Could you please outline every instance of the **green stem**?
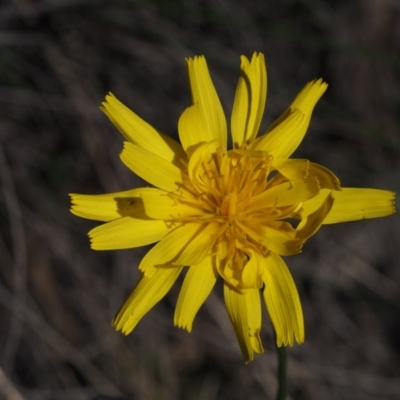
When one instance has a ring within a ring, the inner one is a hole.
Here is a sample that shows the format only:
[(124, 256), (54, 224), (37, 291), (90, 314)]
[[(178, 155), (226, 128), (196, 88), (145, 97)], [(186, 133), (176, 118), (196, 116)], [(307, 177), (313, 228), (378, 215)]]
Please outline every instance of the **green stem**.
[(285, 345), (280, 347), (276, 346), (278, 359), (278, 390), (276, 398), (276, 400), (285, 400), (286, 396), (287, 373), (287, 358), (286, 349)]

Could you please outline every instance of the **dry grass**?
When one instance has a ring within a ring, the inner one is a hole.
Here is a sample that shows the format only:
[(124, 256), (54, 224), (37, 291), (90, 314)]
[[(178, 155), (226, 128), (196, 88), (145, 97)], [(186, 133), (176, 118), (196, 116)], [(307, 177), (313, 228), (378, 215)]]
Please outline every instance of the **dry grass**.
[[(340, 176), (344, 186), (376, 186), (400, 192), (400, 9), (397, 0), (342, 1), (288, 0), (284, 1), (126, 0), (7, 0), (0, 2), (0, 351), (0, 398), (43, 400), (89, 400), (99, 395), (142, 400), (273, 399), (276, 388), (276, 360), (270, 324), (266, 315), (262, 334), (267, 353), (248, 365), (242, 363), (240, 352), (218, 291), (214, 292), (201, 311), (190, 334), (173, 327), (172, 318), (179, 285), (148, 315), (128, 338), (109, 328), (112, 316), (138, 278), (137, 264), (146, 249), (99, 253), (90, 251), (85, 233), (96, 224), (70, 216), (67, 192), (98, 193), (127, 189), (141, 183), (118, 160), (123, 139), (97, 107), (110, 89), (137, 113), (163, 131), (175, 136), (177, 119), (190, 100), (183, 58), (205, 53), (224, 106), (229, 113), (238, 76), (239, 55), (261, 50), (268, 57), (269, 95), (264, 126), (279, 114), (306, 81), (322, 76), (331, 86), (316, 110), (311, 129), (297, 155), (325, 164)], [(289, 399), (304, 400), (387, 400), (400, 398), (400, 325), (399, 216), (384, 219), (326, 227), (307, 244), (302, 255), (287, 259), (301, 293), (306, 319), (307, 343), (289, 350)]]

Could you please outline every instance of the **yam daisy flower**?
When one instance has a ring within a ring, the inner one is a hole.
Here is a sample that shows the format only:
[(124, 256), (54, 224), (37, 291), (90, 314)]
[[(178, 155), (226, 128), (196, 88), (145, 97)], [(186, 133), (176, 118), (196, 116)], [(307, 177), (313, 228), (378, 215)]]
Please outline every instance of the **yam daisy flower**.
[(341, 188), (337, 177), (328, 169), (304, 159), (289, 158), (301, 142), (308, 128), (314, 107), (328, 86), (321, 79), (308, 82), (287, 109), (263, 135), (257, 137), (266, 101), (267, 78), (264, 56), (256, 52), (250, 60), (241, 56), (241, 72), (234, 101), (230, 125), (233, 144), (232, 150), (227, 148), (227, 122), (204, 57), (186, 59), (193, 102), (180, 117), (178, 127), (181, 144), (155, 129), (124, 105), (112, 94), (107, 95), (101, 108), (126, 138), (120, 160), (133, 172), (148, 182), (151, 186), (115, 193), (96, 195), (71, 194), (72, 202), (71, 212), (80, 217), (107, 222), (88, 232), (94, 250), (109, 250), (133, 248), (156, 243), (141, 261), (139, 268), (144, 274), (113, 320), (112, 326), (128, 335), (148, 311), (165, 296), (183, 270), (187, 269), (175, 310), (174, 325), (191, 331), (196, 314), (219, 278), (223, 280), (225, 304), (246, 362), (251, 361), (256, 353), (263, 353), (263, 347), (260, 339), (262, 295), (276, 334), (278, 346), (304, 342), (304, 326), (302, 309), (297, 290), (289, 270), (281, 257), (299, 253), (305, 241), (317, 231), (321, 225), (391, 215), (394, 211), (394, 193), (385, 190)]

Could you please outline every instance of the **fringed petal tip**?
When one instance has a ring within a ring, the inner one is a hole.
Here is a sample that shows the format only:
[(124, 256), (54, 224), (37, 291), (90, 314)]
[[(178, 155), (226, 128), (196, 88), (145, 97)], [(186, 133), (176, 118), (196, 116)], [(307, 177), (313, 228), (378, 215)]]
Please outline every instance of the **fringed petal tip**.
[(311, 111), (314, 107), (317, 102), (328, 88), (328, 83), (324, 82), (322, 78), (315, 78), (315, 79), (307, 83), (301, 92), (300, 92), (291, 105), (291, 108), (297, 108), (305, 113)]
[(69, 211), (73, 214), (79, 216), (80, 216), (76, 211), (76, 198), (80, 195), (73, 193), (69, 193), (68, 195), (70, 199), (70, 206)]
[(130, 309), (129, 305), (127, 300), (127, 302), (123, 304), (114, 317), (111, 322), (111, 326), (116, 331), (126, 336), (128, 336), (134, 329), (144, 315), (145, 314), (138, 316), (134, 316), (134, 311)]
[(392, 191), (388, 191), (390, 194), (390, 198), (392, 203), (393, 213), (396, 212), (396, 199), (397, 201), (396, 193)]
[(118, 102), (117, 98), (115, 96), (112, 92), (108, 92), (105, 97), (99, 108), (104, 112), (105, 106), (106, 108), (108, 104), (115, 100)]
[(283, 347), (281, 346), (288, 347), (293, 347), (296, 343), (300, 345), (304, 343), (305, 339), (304, 330), (301, 332), (297, 331), (293, 332), (290, 335), (289, 332), (286, 336), (278, 335), (275, 331), (276, 335), (276, 346), (279, 347)]
[[(134, 290), (132, 292), (126, 301), (122, 305), (112, 320), (111, 327), (122, 334), (126, 336), (130, 334), (133, 330), (139, 321), (144, 315), (145, 313), (139, 316), (135, 317), (134, 312), (131, 305), (132, 298), (134, 294)], [(141, 284), (139, 280), (138, 285)]]
[(206, 61), (205, 56), (203, 55), (196, 55), (192, 57), (186, 57), (185, 60), (186, 65), (188, 66), (193, 63), (201, 63)]
[(96, 234), (94, 234), (92, 233), (93, 229), (87, 233), (88, 236), (90, 248), (93, 250), (98, 251), (113, 250), (104, 245), (104, 244), (97, 239)]
[(174, 321), (174, 326), (176, 326), (178, 328), (185, 330), (189, 333), (191, 333), (193, 325), (194, 324), (185, 323), (182, 321), (177, 321), (175, 318)]
[(386, 213), (381, 216), (388, 216), (392, 215), (397, 212), (396, 207), (397, 198), (395, 192), (389, 192), (390, 194), (390, 199), (389, 201), (390, 203), (386, 210)]
[(86, 195), (83, 195), (75, 193), (69, 193), (68, 196), (69, 196), (71, 205), (70, 209), (71, 213), (73, 209), (75, 209), (78, 203), (80, 197)]
[(111, 323), (111, 327), (115, 329), (116, 331), (121, 333), (126, 336), (130, 334), (131, 333), (133, 329), (128, 330), (126, 327), (118, 323), (118, 320), (114, 319), (113, 319)]
[(183, 322), (182, 320), (178, 320), (178, 319), (175, 314), (174, 319), (174, 326), (178, 328), (186, 330), (190, 333), (192, 328), (192, 326), (188, 326), (188, 324)]
[(388, 200), (389, 204), (386, 211), (387, 213), (384, 215), (381, 216), (389, 216), (395, 213), (396, 213), (396, 204), (397, 200), (396, 193), (391, 191), (387, 191)]

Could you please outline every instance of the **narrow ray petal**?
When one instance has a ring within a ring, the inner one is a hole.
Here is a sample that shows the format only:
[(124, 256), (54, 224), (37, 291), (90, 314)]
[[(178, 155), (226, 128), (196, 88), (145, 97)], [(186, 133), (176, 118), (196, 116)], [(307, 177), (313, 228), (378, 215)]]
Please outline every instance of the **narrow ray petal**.
[(100, 108), (109, 118), (125, 137), (129, 141), (163, 158), (167, 161), (172, 163), (181, 168), (181, 161), (186, 159), (186, 155), (181, 145), (170, 137), (159, 132), (141, 118), (121, 102), (110, 92), (106, 97)]
[(235, 268), (232, 261), (235, 255), (235, 248), (230, 241), (225, 238), (218, 241), (217, 253), (215, 259), (215, 265), (218, 272), (224, 281), (234, 287), (241, 289), (245, 289), (240, 281), (241, 275)]
[[(141, 199), (141, 195), (151, 188), (138, 188), (120, 192), (97, 195), (70, 194), (71, 200), (71, 213), (72, 213), (83, 218), (102, 221), (109, 221), (126, 216), (130, 216), (138, 218), (145, 218), (146, 215), (144, 210), (143, 203)], [(164, 193), (158, 189), (152, 189)]]
[(290, 180), (301, 179), (306, 178), (309, 174), (309, 161), (305, 159), (291, 159), (282, 158), (278, 159), (273, 159), (272, 165), (279, 173), (285, 177)]
[[(168, 267), (171, 265), (194, 265), (199, 263), (207, 256), (211, 248), (213, 239), (210, 234), (210, 228), (206, 228), (208, 224), (192, 223), (188, 223), (177, 228), (170, 233), (162, 240), (153, 247), (145, 256), (140, 263), (139, 268), (146, 275), (151, 276), (158, 267)], [(205, 247), (201, 247), (204, 242)]]
[(270, 221), (267, 225), (262, 225), (253, 218), (249, 218), (238, 223), (238, 226), (248, 235), (257, 242), (261, 244), (269, 250), (280, 255), (292, 255), (300, 252), (304, 241), (300, 238), (296, 237), (296, 232), (288, 222), (278, 221)]
[(284, 261), (277, 254), (271, 253), (265, 259), (265, 265), (263, 278), (265, 285), (263, 293), (269, 315), (273, 324), (276, 333), (278, 346), (287, 345), (293, 345), (295, 338), (298, 343), (304, 342), (304, 323), (302, 309), (296, 286), (290, 273)]
[(250, 289), (245, 293), (240, 293), (224, 283), (224, 296), (225, 302), (230, 319), (234, 327), (242, 352), (244, 360), (247, 363), (253, 360), (254, 356), (254, 352), (261, 353), (264, 351), (262, 345), (260, 337), (261, 321), (261, 306), (259, 290), (257, 289)]
[(328, 196), (331, 194), (332, 190), (328, 189), (320, 189), (319, 193), (312, 197), (313, 198), (308, 199), (302, 203), (300, 210), (292, 216), (297, 219), (301, 220), (307, 218), (311, 214), (317, 211), (322, 205)]
[(248, 204), (248, 210), (252, 209), (256, 210), (273, 207), (282, 207), (300, 203), (316, 195), (320, 191), (318, 180), (314, 177), (296, 180), (279, 184), (270, 188), (258, 195), (253, 197)]
[(206, 257), (210, 256), (211, 250), (216, 240), (220, 235), (225, 228), (225, 226), (221, 224), (211, 222), (213, 223), (201, 224), (197, 224), (199, 228), (194, 236), (188, 243), (182, 251), (173, 262), (183, 265), (191, 265), (191, 266), (199, 264)]
[(246, 264), (243, 270), (242, 275), (242, 282), (245, 288), (249, 288), (256, 289), (260, 289), (262, 285), (263, 261), (263, 257), (259, 252), (253, 251), (249, 251), (249, 255), (250, 259)]
[(371, 189), (343, 188), (342, 191), (331, 192), (334, 199), (333, 206), (323, 222), (323, 224), (329, 224), (373, 218), (388, 216), (395, 212), (395, 193), (387, 190)]
[(339, 178), (334, 175), (330, 170), (323, 166), (315, 163), (309, 162), (309, 176), (314, 176), (317, 178), (321, 188), (324, 189), (341, 190)]
[(201, 218), (204, 214), (204, 210), (196, 205), (196, 199), (188, 196), (186, 197), (180, 196), (155, 188), (146, 188), (140, 192), (140, 199), (143, 205), (143, 211), (148, 218), (171, 220), (182, 218), (188, 216)]
[(329, 194), (322, 203), (319, 208), (302, 219), (296, 229), (297, 237), (303, 240), (307, 239), (316, 233), (324, 222), (326, 217), (332, 208), (334, 201), (333, 195)]
[[(198, 134), (204, 131), (204, 127), (201, 119), (199, 106), (197, 103), (187, 108), (186, 108), (180, 117), (178, 123), (178, 130), (181, 143), (186, 152), (189, 157), (195, 149), (202, 143), (206, 143), (208, 138), (207, 139), (206, 135)], [(218, 147), (218, 142), (213, 142), (214, 150)]]
[(177, 267), (176, 268), (166, 269), (160, 269), (151, 277), (143, 276), (137, 284), (117, 314), (112, 322), (112, 327), (126, 335), (130, 333), (135, 328), (138, 323), (147, 312), (164, 297), (171, 288), (183, 268)]
[(204, 143), (197, 146), (193, 152), (190, 158), (188, 165), (188, 174), (191, 181), (194, 182), (203, 181), (204, 179), (208, 179), (207, 173), (204, 166), (212, 162), (212, 155), (210, 147), (208, 143)]
[(320, 79), (308, 83), (297, 96), (288, 109), (271, 125), (266, 133), (254, 141), (250, 148), (254, 150), (262, 150), (267, 151), (276, 158), (288, 158), (297, 148), (303, 139), (308, 128), (314, 107), (327, 88), (327, 84)]
[(174, 320), (174, 324), (179, 327), (187, 330), (191, 332), (194, 319), (198, 311), (212, 290), (216, 282), (218, 275), (213, 266), (211, 257), (206, 257), (202, 262), (195, 266), (190, 267), (186, 275), (180, 292), (175, 310)]
[(305, 117), (303, 113), (296, 109), (292, 110), (287, 110), (284, 114), (286, 118), (282, 118), (281, 122), (272, 128), (270, 128), (266, 133), (259, 137), (253, 142), (249, 144), (249, 149), (259, 151), (264, 151), (269, 153), (275, 158), (288, 158), (286, 148), (288, 146), (290, 146), (290, 141), (293, 136), (297, 136), (299, 132), (305, 124)]
[(227, 146), (227, 129), (225, 116), (217, 93), (211, 79), (205, 58), (202, 56), (198, 56), (193, 59), (190, 58), (186, 60), (188, 69), (190, 85), (192, 94), (193, 104), (198, 106), (198, 113), (200, 114), (193, 119), (196, 124), (198, 129), (196, 134), (189, 137), (184, 137), (186, 129), (183, 132), (179, 131), (181, 142), (186, 150), (192, 146), (202, 142), (216, 142), (218, 147), (225, 150)]
[(177, 191), (182, 183), (182, 171), (177, 167), (171, 163), (153, 153), (146, 150), (136, 145), (129, 142), (124, 142), (124, 148), (120, 156), (125, 165), (129, 168), (136, 174), (151, 184), (159, 188), (170, 192)]
[(129, 217), (124, 217), (99, 226), (91, 230), (88, 234), (90, 238), (92, 250), (110, 250), (134, 248), (152, 244), (162, 239), (171, 229), (164, 220), (140, 219)]
[(259, 129), (265, 106), (267, 86), (267, 79), (265, 62), (264, 57), (261, 53), (254, 53), (250, 63), (245, 56), (241, 56), (241, 76), (239, 79), (234, 101), (231, 120), (231, 128), (234, 145), (238, 149), (244, 142), (248, 143), (253, 141), (256, 136)]
[(292, 255), (296, 254), (300, 252), (304, 241), (303, 239), (295, 236), (296, 231), (294, 230), (288, 222), (274, 221), (267, 225), (263, 226), (262, 234), (263, 240), (261, 243), (268, 249), (273, 252), (280, 255)]

